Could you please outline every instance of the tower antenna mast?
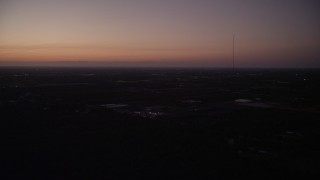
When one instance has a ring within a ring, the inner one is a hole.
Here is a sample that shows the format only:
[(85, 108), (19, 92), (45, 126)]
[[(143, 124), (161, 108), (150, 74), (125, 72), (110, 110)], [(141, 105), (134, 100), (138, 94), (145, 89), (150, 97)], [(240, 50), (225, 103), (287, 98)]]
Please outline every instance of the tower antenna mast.
[(235, 72), (235, 54), (234, 56), (235, 50), (235, 32), (233, 35), (233, 72)]

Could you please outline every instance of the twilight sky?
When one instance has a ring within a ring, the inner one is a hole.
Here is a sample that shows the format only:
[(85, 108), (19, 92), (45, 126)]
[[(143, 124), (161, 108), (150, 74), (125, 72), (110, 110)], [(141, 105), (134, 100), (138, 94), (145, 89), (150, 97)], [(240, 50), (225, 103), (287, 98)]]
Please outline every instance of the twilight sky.
[(232, 35), (236, 32), (236, 63), (240, 66), (265, 66), (280, 67), (284, 66), (297, 67), (320, 67), (320, 3), (316, 0), (175, 0), (0, 0), (0, 65), (9, 63), (67, 61), (76, 63), (80, 61), (96, 62), (119, 63), (123, 65), (130, 64), (150, 65), (203, 66), (228, 66), (232, 64)]

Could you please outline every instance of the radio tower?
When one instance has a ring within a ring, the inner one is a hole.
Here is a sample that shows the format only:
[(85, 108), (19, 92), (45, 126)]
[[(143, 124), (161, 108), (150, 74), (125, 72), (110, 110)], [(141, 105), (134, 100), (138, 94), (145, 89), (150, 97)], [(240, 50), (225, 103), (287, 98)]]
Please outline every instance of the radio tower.
[(235, 54), (234, 56), (235, 48), (235, 32), (233, 35), (233, 72), (235, 72)]

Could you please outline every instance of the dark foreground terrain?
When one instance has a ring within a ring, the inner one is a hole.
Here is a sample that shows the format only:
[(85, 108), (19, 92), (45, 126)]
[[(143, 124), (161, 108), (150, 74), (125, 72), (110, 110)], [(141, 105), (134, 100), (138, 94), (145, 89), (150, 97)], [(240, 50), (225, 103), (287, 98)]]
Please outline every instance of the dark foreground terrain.
[(1, 173), (2, 179), (218, 179), (287, 179), (296, 178), (305, 179), (312, 176), (318, 176), (320, 168), (320, 70), (260, 70), (256, 69), (231, 71), (220, 69), (79, 69), (56, 68), (0, 68), (0, 98), (1, 128), (4, 135)]

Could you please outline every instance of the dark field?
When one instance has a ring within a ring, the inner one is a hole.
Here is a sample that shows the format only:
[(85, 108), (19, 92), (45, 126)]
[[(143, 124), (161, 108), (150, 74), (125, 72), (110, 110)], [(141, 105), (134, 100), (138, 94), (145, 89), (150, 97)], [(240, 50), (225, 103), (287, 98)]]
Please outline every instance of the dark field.
[(3, 179), (219, 179), (275, 179), (306, 178), (319, 175), (320, 165), (320, 70), (288, 70), (280, 69), (274, 70), (244, 69), (233, 72), (229, 70), (219, 69), (120, 69), (43, 68), (37, 69), (27, 68), (0, 68), (0, 99), (1, 127), (4, 134), (3, 148)]

